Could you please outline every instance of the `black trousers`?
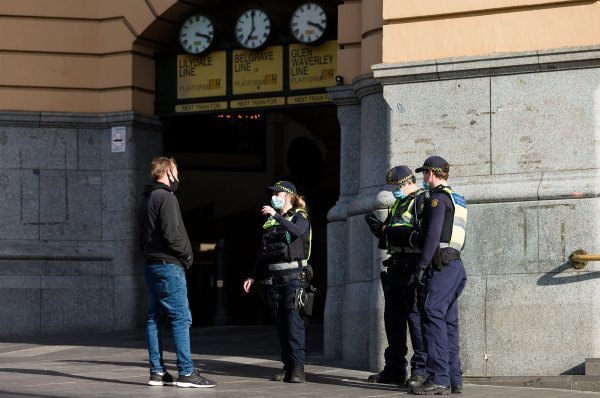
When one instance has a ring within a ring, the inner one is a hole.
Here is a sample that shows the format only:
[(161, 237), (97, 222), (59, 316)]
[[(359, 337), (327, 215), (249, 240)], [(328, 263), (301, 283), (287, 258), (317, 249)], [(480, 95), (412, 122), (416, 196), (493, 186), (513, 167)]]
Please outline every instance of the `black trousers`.
[(277, 301), (277, 308), (272, 308), (280, 342), (281, 352), (281, 360), (284, 364), (284, 368), (290, 370), (294, 367), (303, 367), (305, 363), (306, 348), (305, 343), (305, 329), (304, 320), (300, 309), (294, 308), (294, 292), (299, 288), (304, 287), (304, 281), (296, 279), (280, 284), (275, 284), (269, 287), (270, 300)]
[(418, 254), (405, 254), (403, 255), (394, 255), (397, 261), (395, 265), (388, 267), (386, 271), (382, 271), (382, 281), (384, 288), (385, 305), (384, 310), (384, 321), (388, 345), (384, 353), (385, 361), (384, 372), (398, 378), (407, 377), (407, 368), (408, 362), (406, 357), (408, 352), (407, 341), (409, 333), (414, 353), (410, 360), (411, 375), (426, 375), (425, 366), (427, 358), (422, 336), (420, 314), (417, 302), (416, 284), (410, 285), (416, 262), (418, 258)]

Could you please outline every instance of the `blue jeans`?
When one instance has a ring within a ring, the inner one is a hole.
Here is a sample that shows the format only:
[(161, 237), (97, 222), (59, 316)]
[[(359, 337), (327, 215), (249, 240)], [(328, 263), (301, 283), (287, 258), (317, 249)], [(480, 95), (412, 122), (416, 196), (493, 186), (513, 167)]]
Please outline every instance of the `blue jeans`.
[(147, 298), (148, 306), (147, 313), (146, 336), (149, 354), (150, 372), (166, 372), (163, 360), (162, 337), (162, 331), (168, 318), (171, 323), (172, 337), (177, 359), (178, 370), (180, 375), (188, 375), (193, 371), (194, 365), (191, 356), (189, 328), (192, 321), (188, 303), (185, 273), (182, 267), (175, 264), (153, 264), (144, 266), (144, 273), (147, 286)]

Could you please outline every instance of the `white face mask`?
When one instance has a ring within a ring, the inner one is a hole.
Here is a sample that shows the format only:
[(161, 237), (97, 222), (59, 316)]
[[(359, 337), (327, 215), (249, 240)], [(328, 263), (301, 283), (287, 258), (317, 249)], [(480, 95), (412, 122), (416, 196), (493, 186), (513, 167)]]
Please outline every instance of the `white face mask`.
[(279, 210), (283, 208), (285, 204), (285, 200), (275, 195), (273, 195), (271, 199), (271, 204), (274, 210)]

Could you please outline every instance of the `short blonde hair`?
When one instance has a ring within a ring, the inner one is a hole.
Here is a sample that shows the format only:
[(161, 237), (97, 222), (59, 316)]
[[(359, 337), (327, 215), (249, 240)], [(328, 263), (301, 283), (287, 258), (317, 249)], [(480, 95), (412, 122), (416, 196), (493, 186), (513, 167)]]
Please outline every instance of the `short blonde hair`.
[(170, 169), (174, 167), (177, 168), (177, 165), (174, 158), (161, 157), (157, 157), (152, 160), (150, 173), (152, 177), (155, 181), (159, 179)]

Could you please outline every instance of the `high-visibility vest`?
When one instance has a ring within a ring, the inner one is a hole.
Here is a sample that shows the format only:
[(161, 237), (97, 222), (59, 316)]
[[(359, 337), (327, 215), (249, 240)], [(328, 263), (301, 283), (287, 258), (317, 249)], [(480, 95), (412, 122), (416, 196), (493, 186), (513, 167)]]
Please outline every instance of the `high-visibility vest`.
[[(390, 215), (387, 226), (393, 228), (398, 227), (415, 228), (415, 222), (414, 215), (421, 212), (424, 201), (421, 205), (421, 209), (415, 209), (417, 202), (417, 197), (425, 191), (420, 189), (403, 199), (396, 200), (390, 212)], [(391, 245), (386, 240), (386, 244), (388, 253), (393, 253), (401, 249)]]
[[(308, 260), (311, 254), (312, 234), (312, 227), (309, 223), (309, 232), (293, 240), (292, 241), (290, 232), (274, 218), (270, 217), (263, 225), (264, 234), (263, 237), (263, 254), (268, 258), (270, 263), (281, 262), (290, 262), (300, 260)], [(308, 220), (308, 214), (304, 209), (292, 208), (285, 214), (284, 218), (290, 221), (297, 215), (304, 217)]]
[[(449, 196), (453, 204), (454, 210), (454, 215), (452, 221), (450, 236), (442, 236), (440, 243), (440, 248), (450, 247), (459, 251), (463, 248), (466, 236), (467, 206), (465, 198), (448, 187), (443, 187), (441, 190)], [(445, 225), (448, 220), (444, 220)]]

